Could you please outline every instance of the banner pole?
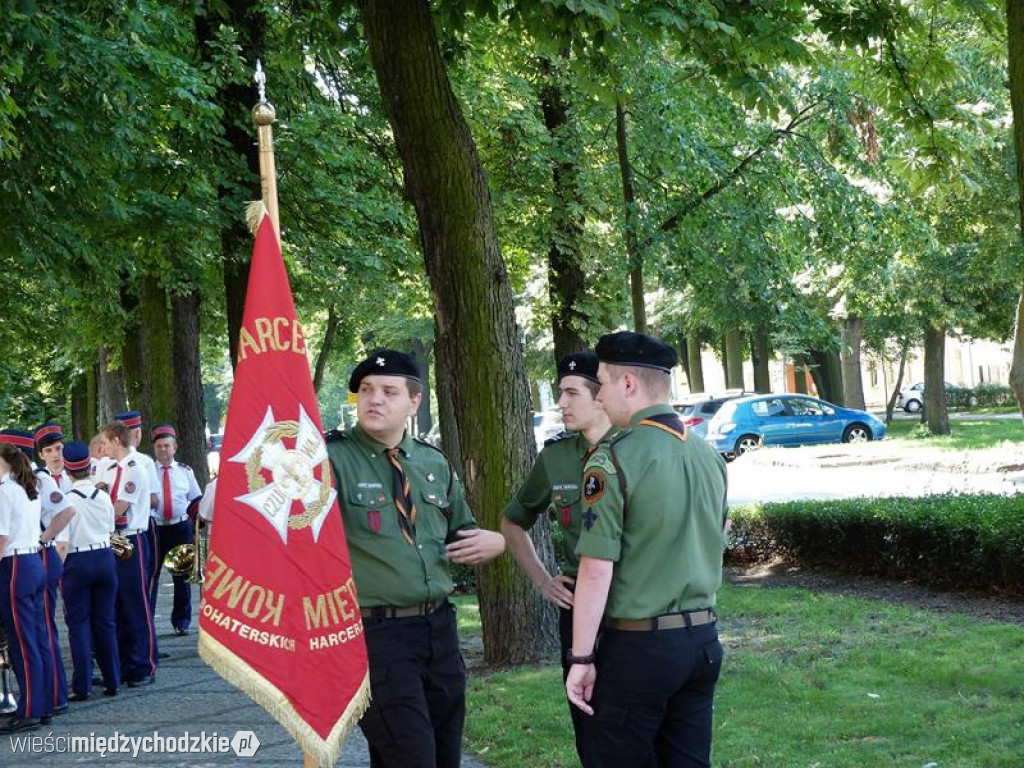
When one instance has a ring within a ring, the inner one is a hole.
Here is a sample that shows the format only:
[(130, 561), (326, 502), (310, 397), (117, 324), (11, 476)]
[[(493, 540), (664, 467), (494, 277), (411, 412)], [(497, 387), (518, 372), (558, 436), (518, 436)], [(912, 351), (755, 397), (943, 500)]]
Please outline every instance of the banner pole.
[[(252, 116), (258, 131), (258, 152), (261, 182), (262, 199), (272, 222), (279, 246), (282, 242), (280, 227), (272, 127), (276, 117), (275, 109), (266, 99), (265, 87), (266, 76), (258, 59), (254, 79), (258, 87), (259, 101), (252, 110)], [(319, 764), (316, 758), (308, 752), (302, 751), (304, 768), (318, 768)]]
[(273, 224), (278, 243), (282, 244), (279, 216), (276, 175), (273, 142), (272, 128), (276, 115), (274, 107), (266, 99), (265, 88), (266, 76), (258, 59), (254, 78), (258, 87), (259, 101), (252, 111), (252, 117), (258, 128), (258, 152), (261, 180), (262, 199)]

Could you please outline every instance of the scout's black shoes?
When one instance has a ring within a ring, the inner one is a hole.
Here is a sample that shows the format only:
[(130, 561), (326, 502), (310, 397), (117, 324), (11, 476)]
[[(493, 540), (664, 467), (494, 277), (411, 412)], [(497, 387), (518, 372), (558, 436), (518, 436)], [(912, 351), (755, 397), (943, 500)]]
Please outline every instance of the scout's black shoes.
[(41, 725), (40, 718), (22, 717), (13, 716), (7, 720), (3, 726), (0, 726), (0, 733), (8, 734), (9, 733), (15, 733), (39, 729)]

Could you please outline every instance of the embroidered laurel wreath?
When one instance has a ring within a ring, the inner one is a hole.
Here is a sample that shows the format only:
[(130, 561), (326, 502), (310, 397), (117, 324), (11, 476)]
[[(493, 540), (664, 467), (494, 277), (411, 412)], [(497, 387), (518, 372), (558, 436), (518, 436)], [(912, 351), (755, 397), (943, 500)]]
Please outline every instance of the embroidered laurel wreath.
[[(267, 484), (262, 472), (263, 449), (266, 446), (282, 442), (283, 438), (297, 438), (299, 431), (298, 421), (281, 421), (270, 425), (266, 430), (260, 444), (246, 461), (246, 472), (250, 493), (263, 489)], [(320, 515), (330, 498), (329, 461), (325, 458), (321, 465), (322, 480), (317, 500), (305, 506), (303, 513), (288, 517), (288, 526), (292, 529), (301, 529), (307, 527)]]

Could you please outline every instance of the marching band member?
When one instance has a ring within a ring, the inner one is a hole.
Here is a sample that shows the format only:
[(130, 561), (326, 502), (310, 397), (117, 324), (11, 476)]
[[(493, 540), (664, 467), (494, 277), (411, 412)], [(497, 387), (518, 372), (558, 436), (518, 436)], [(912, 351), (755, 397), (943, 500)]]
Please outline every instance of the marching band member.
[(43, 717), (52, 718), (52, 713), (47, 713), (44, 680), (45, 631), (42, 605), (45, 577), (38, 544), (40, 515), (39, 491), (31, 465), (16, 440), (26, 440), (28, 449), (32, 448), (32, 436), (11, 434), (12, 430), (6, 430), (0, 436), (0, 558), (0, 616), (9, 640), (10, 658), (18, 684), (19, 694), (15, 714), (0, 728), (0, 732), (9, 733), (39, 729)]
[(150, 543), (145, 535), (149, 519), (148, 488), (143, 470), (130, 450), (131, 442), (128, 427), (119, 422), (111, 422), (102, 428), (104, 454), (112, 460), (103, 477), (115, 509), (115, 528), (130, 540), (134, 548), (129, 558), (117, 560), (118, 580), (117, 607), (118, 643), (122, 678), (131, 688), (151, 685), (155, 680), (158, 655), (152, 608), (149, 602), (146, 564), (151, 558)]
[(93, 677), (93, 656), (94, 650), (102, 675), (105, 696), (117, 695), (120, 678), (116, 617), (116, 602), (118, 587), (117, 565), (110, 543), (110, 535), (114, 530), (114, 507), (107, 493), (96, 488), (90, 477), (92, 463), (86, 443), (74, 441), (63, 447), (63, 462), (72, 484), (69, 494), (73, 499), (77, 511), (69, 527), (69, 547), (61, 586), (73, 665), (70, 701), (84, 701), (89, 698)]
[[(187, 511), (190, 503), (202, 496), (193, 469), (174, 460), (177, 447), (177, 432), (171, 424), (159, 424), (150, 431), (157, 463), (157, 474), (160, 481), (157, 486), (158, 505), (151, 513), (156, 525), (157, 563), (161, 564), (170, 549), (181, 544), (192, 543), (193, 526), (188, 517)], [(173, 579), (174, 585), (174, 598), (171, 623), (177, 636), (188, 634), (192, 614), (191, 585), (184, 577), (175, 575)], [(155, 607), (161, 571), (158, 567), (153, 577), (149, 603)]]
[[(156, 560), (156, 537), (155, 522), (151, 515), (157, 504), (157, 490), (160, 484), (156, 472), (154, 460), (148, 455), (138, 450), (142, 440), (142, 418), (140, 412), (132, 410), (116, 414), (113, 419), (122, 423), (129, 428), (130, 456), (142, 468), (146, 487), (141, 496), (144, 505), (149, 513), (146, 522), (146, 529), (143, 535), (148, 542), (147, 552), (149, 556), (143, 564), (146, 570), (147, 593), (155, 595), (155, 582), (158, 577), (161, 561)], [(150, 600), (150, 606), (155, 612), (155, 600)]]
[[(68, 708), (68, 693), (66, 675), (61, 654), (56, 612), (57, 593), (63, 571), (63, 554), (60, 550), (66, 551), (68, 535), (66, 526), (71, 517), (65, 515), (66, 520), (58, 527), (59, 533), (40, 549), (46, 576), (46, 588), (44, 592), (44, 606), (47, 640), (47, 652), (46, 661), (51, 670), (47, 675), (49, 689), (52, 693), (54, 713), (60, 713)], [(66, 494), (70, 487), (70, 481), (64, 472), (62, 454), (64, 435), (61, 427), (51, 420), (37, 429), (34, 435), (36, 453), (45, 463), (45, 468), (35, 468), (39, 486), (41, 506), (41, 527), (49, 526), (63, 511), (73, 509)]]

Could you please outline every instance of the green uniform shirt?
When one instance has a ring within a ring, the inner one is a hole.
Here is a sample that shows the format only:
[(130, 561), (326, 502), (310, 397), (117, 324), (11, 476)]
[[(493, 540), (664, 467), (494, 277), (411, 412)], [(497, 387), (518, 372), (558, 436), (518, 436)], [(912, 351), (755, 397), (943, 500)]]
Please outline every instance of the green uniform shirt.
[(642, 422), (653, 417), (674, 414), (669, 405), (656, 405), (634, 414), (629, 428), (598, 447), (586, 464), (583, 481), (584, 501), (583, 529), (575, 554), (615, 562), (605, 615), (617, 619), (648, 619), (663, 614), (714, 606), (722, 577), (722, 557), (726, 541), (725, 533), (727, 472), (725, 462), (706, 441), (688, 434), (684, 440), (666, 426)]
[[(559, 558), (563, 574), (576, 578), (579, 560), (575, 552), (582, 526), (581, 484), (584, 463), (591, 446), (582, 433), (567, 433), (562, 437), (551, 441), (542, 449), (523, 484), (503, 512), (505, 517), (525, 530), (531, 529), (540, 515), (549, 513), (561, 530)], [(601, 439), (607, 439), (618, 430), (612, 429)]]
[(402, 534), (393, 494), (393, 470), (384, 445), (376, 442), (358, 425), (350, 431), (328, 433), (327, 449), (335, 477), (354, 578), (362, 607), (387, 606), (405, 607), (442, 599), (451, 593), (454, 586), (444, 545), (457, 539), (456, 531), (478, 527), (467, 504), (461, 482), (440, 450), (406, 435), (397, 447), (401, 450), (399, 461), (410, 484), (410, 492), (416, 508), (415, 547)]

